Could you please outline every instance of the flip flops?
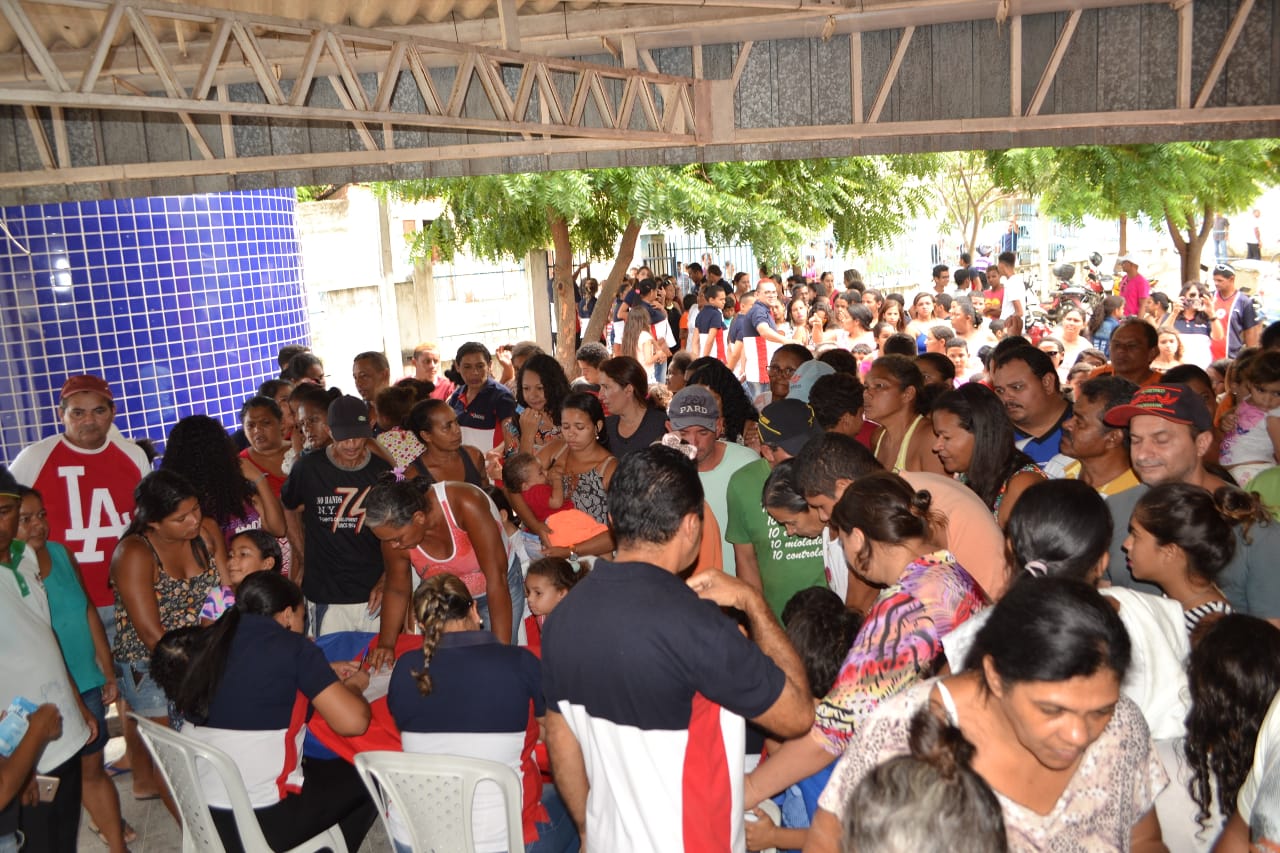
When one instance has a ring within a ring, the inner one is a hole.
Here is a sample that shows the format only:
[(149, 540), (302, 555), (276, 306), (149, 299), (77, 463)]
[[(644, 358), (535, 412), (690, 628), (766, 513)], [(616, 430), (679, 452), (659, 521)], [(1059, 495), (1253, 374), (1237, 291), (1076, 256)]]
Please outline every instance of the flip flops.
[[(123, 834), (123, 839), (126, 845), (137, 841), (138, 837), (137, 833), (127, 822), (122, 820)], [(94, 823), (90, 822), (89, 828), (103, 844), (109, 846), (108, 840), (103, 832)]]

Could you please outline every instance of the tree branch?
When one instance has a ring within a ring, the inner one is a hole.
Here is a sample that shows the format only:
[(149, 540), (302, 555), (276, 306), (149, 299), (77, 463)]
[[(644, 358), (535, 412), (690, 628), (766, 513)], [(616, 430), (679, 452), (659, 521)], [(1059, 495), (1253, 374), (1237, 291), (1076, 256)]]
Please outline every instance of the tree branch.
[(642, 223), (633, 216), (628, 221), (623, 233), (613, 267), (608, 277), (601, 282), (596, 304), (583, 336), (584, 342), (599, 341), (612, 308), (615, 299), (626, 272), (627, 266), (634, 255)]

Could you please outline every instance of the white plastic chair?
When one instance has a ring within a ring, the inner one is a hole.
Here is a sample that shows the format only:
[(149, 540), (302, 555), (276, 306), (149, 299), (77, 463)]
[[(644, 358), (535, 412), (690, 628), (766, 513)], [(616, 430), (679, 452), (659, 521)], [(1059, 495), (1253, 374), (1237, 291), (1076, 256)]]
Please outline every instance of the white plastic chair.
[(378, 808), (390, 838), (394, 839), (387, 804), (394, 806), (400, 822), (410, 833), (412, 850), (422, 853), (474, 853), (472, 810), (477, 785), (483, 781), (493, 782), (501, 788), (506, 808), (508, 850), (523, 850), (523, 792), (519, 776), (505, 764), (475, 758), (382, 751), (357, 753), (354, 764)]
[[(226, 753), (139, 716), (131, 713), (138, 726), (139, 733), (160, 769), (178, 808), (182, 820), (184, 853), (226, 853), (201, 788), (196, 760), (207, 762), (215, 771), (226, 789), (243, 847), (247, 853), (267, 853), (271, 850), (262, 833), (238, 768)], [(337, 853), (349, 853), (340, 829), (337, 823), (326, 831), (291, 849), (286, 853), (313, 853), (327, 849)]]

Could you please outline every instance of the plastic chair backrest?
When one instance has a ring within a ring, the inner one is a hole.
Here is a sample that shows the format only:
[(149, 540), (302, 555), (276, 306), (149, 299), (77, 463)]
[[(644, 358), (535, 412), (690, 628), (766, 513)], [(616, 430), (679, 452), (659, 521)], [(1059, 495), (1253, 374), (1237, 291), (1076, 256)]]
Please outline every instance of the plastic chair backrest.
[(388, 804), (393, 806), (401, 823), (411, 833), (411, 849), (425, 853), (473, 853), (472, 808), (477, 785), (483, 781), (493, 782), (501, 788), (506, 808), (508, 850), (524, 850), (522, 811), (523, 793), (519, 777), (510, 767), (497, 762), (456, 756), (374, 751), (356, 755), (355, 766), (378, 807), (390, 836), (393, 830), (388, 819)]
[[(197, 758), (212, 767), (225, 788), (244, 849), (252, 853), (271, 850), (261, 831), (238, 768), (226, 753), (135, 714), (129, 714), (137, 723), (139, 732), (161, 771), (181, 815), (183, 830), (183, 848), (186, 853), (224, 853), (225, 849), (212, 818), (200, 781)], [(341, 832), (335, 827), (292, 849), (291, 853), (329, 849), (336, 853), (348, 853)]]

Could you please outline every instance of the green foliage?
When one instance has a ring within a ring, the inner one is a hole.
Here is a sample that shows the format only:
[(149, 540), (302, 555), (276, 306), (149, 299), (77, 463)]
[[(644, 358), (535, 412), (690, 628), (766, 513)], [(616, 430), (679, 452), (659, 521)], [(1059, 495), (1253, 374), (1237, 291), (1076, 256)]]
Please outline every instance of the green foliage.
[(298, 203), (310, 202), (324, 200), (333, 194), (340, 187), (336, 185), (309, 185), (294, 188)]
[[(521, 257), (532, 251), (558, 246), (555, 280), (556, 310), (562, 329), (574, 324), (569, 257), (614, 258), (614, 270), (601, 285), (597, 306), (584, 337), (599, 335), (642, 224), (659, 229), (677, 226), (690, 234), (702, 233), (710, 246), (750, 242), (758, 259), (771, 265), (793, 258), (796, 248), (829, 225), (841, 250), (882, 245), (901, 230), (905, 221), (924, 207), (928, 194), (921, 179), (935, 167), (933, 157), (906, 157), (705, 164), (434, 179), (375, 185), (376, 192), (411, 201), (434, 199), (444, 206), (441, 215), (413, 237), (412, 253), (419, 258), (435, 253), (447, 261), (463, 250), (482, 258)], [(573, 336), (564, 336), (557, 353), (567, 370), (574, 371)]]
[(998, 184), (1007, 188), (1017, 188), (1040, 197), (1041, 209), (1063, 222), (1079, 224), (1085, 216), (1142, 218), (1159, 228), (1173, 222), (1176, 227), (1194, 230), (1205, 211), (1231, 211), (1246, 208), (1276, 179), (1276, 167), (1280, 159), (1280, 139), (1170, 143), (1157, 145), (1095, 146), (1055, 149), (1026, 149), (988, 153), (987, 161)]
[(610, 258), (628, 221), (634, 218), (654, 228), (679, 227), (690, 233), (702, 233), (711, 244), (750, 242), (762, 260), (790, 258), (794, 249), (831, 224), (836, 242), (842, 249), (863, 249), (885, 244), (901, 227), (906, 218), (922, 209), (928, 196), (919, 178), (931, 172), (934, 162), (929, 156), (708, 164), (434, 179), (376, 185), (379, 192), (407, 200), (439, 199), (445, 207), (441, 216), (416, 235), (413, 251), (422, 256), (435, 249), (446, 261), (464, 249), (482, 258), (517, 257), (552, 244), (549, 215), (558, 215), (568, 223), (575, 255)]

